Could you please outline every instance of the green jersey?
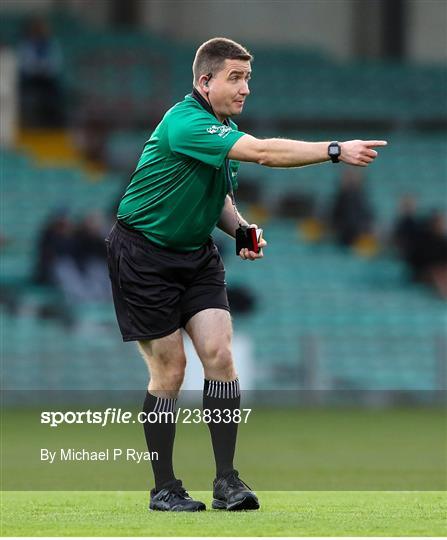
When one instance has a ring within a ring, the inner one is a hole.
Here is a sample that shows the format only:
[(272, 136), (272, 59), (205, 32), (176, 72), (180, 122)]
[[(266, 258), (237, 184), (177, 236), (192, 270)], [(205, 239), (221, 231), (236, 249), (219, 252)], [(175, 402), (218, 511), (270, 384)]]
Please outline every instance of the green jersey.
[[(230, 149), (243, 134), (231, 120), (228, 125), (221, 123), (194, 98), (189, 95), (167, 112), (146, 143), (135, 171), (118, 208), (118, 219), (140, 232), (157, 245), (181, 251), (190, 251), (200, 248), (206, 241), (219, 220), (228, 190), (225, 160)], [(229, 169), (234, 190), (237, 186), (237, 174), (239, 162), (229, 160)]]

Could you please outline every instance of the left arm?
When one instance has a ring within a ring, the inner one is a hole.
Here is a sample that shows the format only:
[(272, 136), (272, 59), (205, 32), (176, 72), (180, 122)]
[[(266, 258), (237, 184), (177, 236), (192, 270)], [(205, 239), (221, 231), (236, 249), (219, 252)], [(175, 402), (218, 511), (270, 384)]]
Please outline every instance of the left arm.
[[(225, 201), (217, 227), (233, 238), (235, 238), (235, 232), (239, 225), (240, 224), (244, 226), (249, 226), (248, 222), (236, 210), (238, 218), (236, 218), (235, 211), (232, 201), (229, 195), (227, 195)], [(245, 260), (255, 260), (263, 257), (262, 248), (268, 244), (263, 238), (259, 244), (261, 249), (259, 253), (252, 252), (245, 248), (240, 251), (239, 256)], [(251, 224), (250, 226), (258, 228), (256, 224)]]
[[(233, 204), (229, 195), (226, 195), (225, 201), (223, 209), (220, 218), (218, 222), (217, 227), (227, 234), (233, 238), (235, 238), (235, 232), (239, 225), (235, 215), (235, 210)], [(248, 226), (248, 224), (238, 212), (237, 213), (239, 221), (242, 225)]]

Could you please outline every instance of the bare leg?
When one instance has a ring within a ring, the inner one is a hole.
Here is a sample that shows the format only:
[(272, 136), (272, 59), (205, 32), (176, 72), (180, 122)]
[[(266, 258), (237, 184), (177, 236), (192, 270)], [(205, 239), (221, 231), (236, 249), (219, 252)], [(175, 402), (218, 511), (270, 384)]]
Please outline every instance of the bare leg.
[(183, 381), (186, 364), (186, 360), (181, 331), (178, 330), (169, 335), (155, 340), (139, 341), (138, 344), (139, 349), (147, 365), (150, 377), (148, 389), (152, 395), (163, 397), (176, 397)]
[(232, 332), (232, 326), (230, 313), (228, 311), (219, 309), (208, 309), (200, 312), (191, 318), (186, 326), (186, 330), (193, 342), (194, 346), (201, 361), (204, 369), (205, 378), (211, 380), (230, 381), (235, 380), (237, 376), (233, 361), (231, 348)]

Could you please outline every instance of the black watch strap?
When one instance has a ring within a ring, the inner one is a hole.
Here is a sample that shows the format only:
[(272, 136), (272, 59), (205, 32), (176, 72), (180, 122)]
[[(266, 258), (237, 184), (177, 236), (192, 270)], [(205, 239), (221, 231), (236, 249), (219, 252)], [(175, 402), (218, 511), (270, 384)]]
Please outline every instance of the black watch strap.
[(341, 154), (341, 149), (340, 145), (338, 141), (334, 141), (329, 144), (328, 149), (328, 154), (330, 158), (333, 163), (337, 163), (339, 162), (339, 158)]

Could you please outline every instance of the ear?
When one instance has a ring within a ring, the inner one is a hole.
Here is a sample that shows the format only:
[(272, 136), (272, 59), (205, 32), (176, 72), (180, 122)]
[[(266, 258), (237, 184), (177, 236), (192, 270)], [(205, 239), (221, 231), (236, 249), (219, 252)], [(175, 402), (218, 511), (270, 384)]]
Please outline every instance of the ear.
[(202, 75), (199, 80), (199, 84), (201, 89), (206, 93), (210, 92), (209, 91), (209, 80), (207, 76), (206, 75)]

